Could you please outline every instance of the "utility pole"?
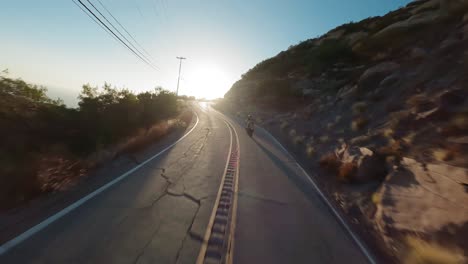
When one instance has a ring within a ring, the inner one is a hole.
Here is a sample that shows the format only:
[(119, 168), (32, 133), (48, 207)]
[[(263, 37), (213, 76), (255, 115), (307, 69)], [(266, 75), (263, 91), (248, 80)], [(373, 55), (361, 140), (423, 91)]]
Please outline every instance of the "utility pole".
[(182, 60), (183, 60), (187, 59), (183, 57), (175, 57), (180, 60), (179, 69), (179, 73), (178, 77), (177, 86), (176, 94), (178, 97), (179, 86), (180, 78), (181, 70)]

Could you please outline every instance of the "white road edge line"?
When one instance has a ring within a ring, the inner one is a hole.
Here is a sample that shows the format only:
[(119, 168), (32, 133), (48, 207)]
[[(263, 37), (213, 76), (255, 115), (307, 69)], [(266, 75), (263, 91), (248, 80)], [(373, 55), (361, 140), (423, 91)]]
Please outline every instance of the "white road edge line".
[(358, 246), (371, 264), (376, 264), (377, 262), (364, 244), (352, 230), (346, 222), (341, 216), (330, 202), (319, 188), (312, 178), (288, 151), (284, 147), (278, 140), (265, 129), (259, 126), (256, 126), (263, 130), (282, 150), (293, 160), (295, 164), (303, 173), (326, 204), (331, 210), (335, 216), (350, 235), (354, 241)]
[(115, 179), (82, 198), (70, 205), (53, 215), (44, 220), (40, 223), (36, 225), (24, 232), (18, 236), (12, 239), (0, 246), (0, 255), (4, 254), (11, 249), (45, 228), (51, 224), (96, 196), (109, 188), (115, 184), (121, 181), (145, 165), (165, 152), (170, 149), (181, 141), (191, 133), (197, 126), (199, 122), (199, 117), (197, 113), (193, 111), (197, 119), (195, 124), (189, 131), (176, 141), (158, 153), (121, 175)]

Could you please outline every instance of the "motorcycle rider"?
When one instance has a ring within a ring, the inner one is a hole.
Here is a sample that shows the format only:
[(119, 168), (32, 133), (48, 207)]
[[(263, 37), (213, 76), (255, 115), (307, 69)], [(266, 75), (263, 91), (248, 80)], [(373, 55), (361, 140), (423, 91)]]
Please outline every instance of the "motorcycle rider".
[(254, 122), (252, 117), (253, 116), (249, 114), (247, 120), (247, 129), (249, 129), (253, 130), (254, 128)]

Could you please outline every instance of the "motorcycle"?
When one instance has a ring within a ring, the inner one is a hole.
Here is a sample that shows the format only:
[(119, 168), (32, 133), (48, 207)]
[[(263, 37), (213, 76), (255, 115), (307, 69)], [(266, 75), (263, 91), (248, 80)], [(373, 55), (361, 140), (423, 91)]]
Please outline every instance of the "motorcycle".
[(253, 136), (254, 128), (253, 123), (248, 123), (245, 129), (246, 129), (246, 131), (249, 137), (252, 137)]

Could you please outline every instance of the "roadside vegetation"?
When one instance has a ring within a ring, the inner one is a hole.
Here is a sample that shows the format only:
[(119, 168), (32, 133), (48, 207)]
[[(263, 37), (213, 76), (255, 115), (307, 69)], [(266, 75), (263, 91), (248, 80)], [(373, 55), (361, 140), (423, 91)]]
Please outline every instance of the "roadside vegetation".
[(53, 100), (46, 95), (46, 88), (26, 83), (22, 80), (0, 77), (0, 157), (0, 208), (4, 209), (16, 206), (44, 193), (65, 189), (74, 184), (90, 170), (106, 161), (112, 160), (124, 154), (130, 154), (161, 138), (173, 129), (187, 126), (191, 119), (191, 113), (178, 103), (176, 95), (161, 88), (137, 94), (126, 89), (118, 89), (107, 84), (100, 88), (85, 84), (80, 94), (77, 108), (67, 108), (61, 100)]

